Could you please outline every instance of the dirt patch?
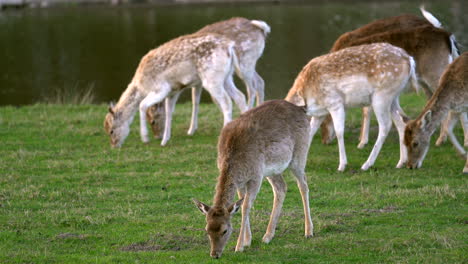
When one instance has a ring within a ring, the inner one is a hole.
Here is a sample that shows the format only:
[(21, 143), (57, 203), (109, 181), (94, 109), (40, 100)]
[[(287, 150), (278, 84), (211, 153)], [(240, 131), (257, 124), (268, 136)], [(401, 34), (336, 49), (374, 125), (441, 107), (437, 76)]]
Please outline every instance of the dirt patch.
[(87, 238), (88, 236), (89, 235), (82, 234), (66, 233), (62, 233), (60, 234), (59, 234), (54, 238), (59, 239), (78, 239), (82, 240)]
[(394, 206), (389, 206), (379, 209), (365, 209), (361, 211), (364, 213), (388, 213), (403, 212), (398, 207)]
[(128, 251), (132, 252), (145, 251), (177, 251), (190, 249), (202, 245), (206, 245), (208, 242), (203, 239), (205, 237), (193, 237), (171, 234), (156, 234), (155, 236), (147, 241), (137, 242), (120, 248), (121, 251)]

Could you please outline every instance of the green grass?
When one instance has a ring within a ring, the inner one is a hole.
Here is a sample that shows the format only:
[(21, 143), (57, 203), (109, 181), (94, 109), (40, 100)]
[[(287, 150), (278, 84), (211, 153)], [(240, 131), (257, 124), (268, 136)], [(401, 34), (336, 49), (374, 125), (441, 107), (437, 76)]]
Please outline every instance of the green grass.
[[(395, 128), (387, 139), (374, 167), (365, 173), (359, 170), (370, 152), (372, 145), (360, 151), (356, 148), (360, 123), (357, 109), (348, 114), (346, 140), (349, 165), (344, 173), (337, 172), (338, 154), (336, 143), (328, 146), (322, 145), (318, 134), (311, 146), (306, 171), (311, 192), (310, 197), (315, 237), (308, 239), (303, 238), (303, 217), (299, 191), (289, 171), (284, 174), (289, 188), (275, 238), (267, 245), (260, 241), (266, 228), (272, 203), (272, 190), (265, 181), (254, 206), (251, 216), (253, 245), (241, 254), (233, 251), (239, 226), (240, 214), (233, 217), (235, 232), (220, 260), (210, 259), (208, 241), (204, 232), (204, 217), (189, 200), (193, 197), (211, 204), (218, 173), (216, 167), (216, 142), (222, 123), (222, 115), (213, 104), (201, 104), (199, 130), (191, 137), (186, 135), (189, 122), (190, 104), (178, 104), (173, 124), (173, 135), (167, 147), (160, 147), (158, 139), (146, 146), (139, 141), (138, 120), (132, 124), (132, 131), (121, 149), (111, 149), (102, 125), (107, 105), (41, 105), (0, 108), (0, 263), (304, 263), (466, 263), (468, 254), (467, 243), (468, 239), (467, 178), (461, 174), (464, 163), (448, 143), (439, 148), (432, 146), (421, 170), (395, 169), (399, 153)], [(403, 95), (402, 104), (409, 115), (415, 116), (425, 100), (415, 95)], [(375, 117), (370, 138), (373, 145), (376, 135)], [(460, 139), (461, 128), (456, 131)]]

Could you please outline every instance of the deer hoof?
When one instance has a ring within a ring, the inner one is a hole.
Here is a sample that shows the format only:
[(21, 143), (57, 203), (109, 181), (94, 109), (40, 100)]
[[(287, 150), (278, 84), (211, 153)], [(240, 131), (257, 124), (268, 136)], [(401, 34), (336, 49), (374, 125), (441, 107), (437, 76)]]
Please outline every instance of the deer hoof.
[(343, 172), (345, 170), (346, 164), (340, 164), (338, 168), (338, 171)]
[(262, 240), (263, 242), (268, 244), (271, 240), (272, 240), (273, 236), (269, 234), (265, 234)]
[(361, 170), (365, 171), (369, 169), (371, 165), (367, 162), (363, 164), (361, 168)]

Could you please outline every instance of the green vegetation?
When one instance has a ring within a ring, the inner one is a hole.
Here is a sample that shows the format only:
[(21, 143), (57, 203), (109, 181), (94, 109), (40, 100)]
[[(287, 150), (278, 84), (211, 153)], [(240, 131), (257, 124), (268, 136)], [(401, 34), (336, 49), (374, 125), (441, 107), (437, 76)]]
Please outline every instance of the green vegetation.
[[(216, 166), (216, 142), (222, 123), (221, 114), (213, 104), (201, 104), (199, 129), (193, 137), (185, 135), (189, 122), (190, 104), (178, 104), (173, 125), (173, 135), (167, 147), (161, 148), (157, 139), (146, 145), (140, 142), (136, 120), (132, 125), (132, 131), (121, 149), (111, 149), (102, 125), (107, 105), (41, 105), (0, 108), (0, 263), (323, 263), (466, 263), (468, 254), (467, 245), (468, 237), (467, 178), (461, 174), (464, 163), (448, 143), (439, 148), (432, 146), (421, 170), (395, 169), (399, 153), (395, 128), (387, 139), (374, 167), (365, 173), (359, 170), (373, 146), (358, 151), (359, 115), (357, 109), (348, 115), (346, 140), (349, 164), (344, 174), (337, 172), (338, 154), (336, 143), (328, 146), (322, 145), (318, 134), (311, 146), (307, 169), (312, 214), (316, 235), (310, 239), (303, 238), (303, 215), (299, 191), (289, 171), (285, 176), (289, 188), (276, 235), (270, 244), (263, 244), (261, 240), (267, 225), (272, 204), (272, 191), (266, 180), (256, 200), (251, 217), (253, 244), (242, 253), (233, 252), (237, 233), (233, 235), (220, 261), (210, 259), (208, 241), (204, 233), (204, 217), (189, 200), (193, 197), (211, 204), (218, 172)], [(405, 94), (401, 104), (412, 117), (422, 107), (424, 98)], [(375, 140), (377, 131), (375, 121), (372, 126), (371, 145)], [(233, 217), (234, 227), (238, 232), (240, 214)], [(461, 139), (461, 128), (456, 132)]]

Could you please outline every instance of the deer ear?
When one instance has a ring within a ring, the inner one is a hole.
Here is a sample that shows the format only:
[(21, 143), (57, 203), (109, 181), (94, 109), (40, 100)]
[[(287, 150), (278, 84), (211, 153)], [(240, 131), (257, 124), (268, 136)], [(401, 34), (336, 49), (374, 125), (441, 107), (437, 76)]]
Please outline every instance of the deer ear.
[(192, 199), (192, 200), (197, 207), (202, 213), (206, 215), (210, 209), (210, 206), (207, 205), (195, 199)]
[(231, 215), (237, 212), (240, 208), (243, 202), (244, 198), (243, 198), (239, 200), (228, 207), (228, 211)]
[(405, 115), (401, 113), (397, 110), (396, 112), (397, 114), (397, 118), (398, 118), (400, 122), (407, 124), (410, 119)]
[(114, 109), (113, 111), (114, 105), (115, 104), (111, 102), (109, 105), (108, 109), (109, 113), (112, 113), (110, 114), (114, 115)]
[(431, 123), (432, 117), (432, 113), (430, 110), (428, 111), (423, 115), (421, 119), (420, 128), (424, 128), (430, 121)]

